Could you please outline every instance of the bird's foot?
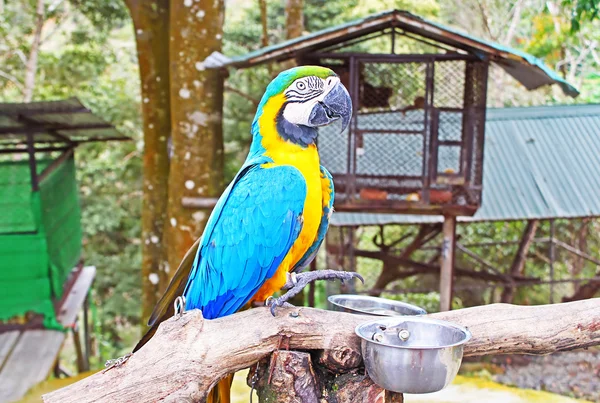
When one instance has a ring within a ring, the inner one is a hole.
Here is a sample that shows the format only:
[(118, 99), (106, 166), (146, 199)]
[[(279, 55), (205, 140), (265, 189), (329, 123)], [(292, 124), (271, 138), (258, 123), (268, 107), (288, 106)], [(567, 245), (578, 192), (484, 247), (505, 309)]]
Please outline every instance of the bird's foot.
[(105, 369), (101, 372), (104, 373), (111, 369), (119, 367), (126, 363), (128, 360), (133, 354), (134, 353), (129, 353), (124, 356), (114, 359), (107, 360), (105, 364)]
[(295, 308), (295, 306), (287, 302), (290, 298), (283, 298), (286, 297), (287, 293), (282, 296), (277, 298), (271, 296), (266, 299), (265, 301), (265, 305), (269, 307), (272, 315), (275, 316), (275, 309), (278, 307)]
[(357, 278), (364, 283), (363, 277), (357, 273), (334, 270), (319, 270), (295, 274), (297, 273), (287, 273), (287, 280), (283, 288), (283, 289), (288, 291), (283, 295), (277, 298), (269, 297), (265, 303), (268, 306), (270, 306), (272, 315), (275, 316), (275, 308), (281, 306), (291, 306), (287, 301), (294, 297), (303, 290), (306, 285), (317, 280), (333, 280), (348, 281), (354, 278)]

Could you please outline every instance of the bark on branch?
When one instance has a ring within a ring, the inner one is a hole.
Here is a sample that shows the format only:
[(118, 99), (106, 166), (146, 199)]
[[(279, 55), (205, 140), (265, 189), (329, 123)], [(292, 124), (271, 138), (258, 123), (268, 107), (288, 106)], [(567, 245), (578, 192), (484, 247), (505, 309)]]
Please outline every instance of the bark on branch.
[[(258, 308), (215, 320), (204, 320), (199, 311), (191, 311), (179, 318), (172, 318), (162, 324), (152, 340), (120, 367), (96, 374), (79, 382), (43, 396), (45, 402), (76, 402), (109, 401), (114, 402), (139, 401), (204, 401), (208, 390), (229, 373), (252, 366), (278, 349), (316, 350), (316, 360), (329, 368), (341, 368), (348, 373), (360, 365), (360, 343), (354, 332), (355, 326), (375, 317), (303, 308), (279, 309), (276, 317), (272, 317), (267, 308)], [(474, 336), (465, 347), (465, 356), (475, 356), (489, 354), (545, 354), (600, 344), (600, 298), (583, 301), (543, 306), (520, 306), (497, 304), (428, 315), (434, 318), (453, 321), (469, 328)]]

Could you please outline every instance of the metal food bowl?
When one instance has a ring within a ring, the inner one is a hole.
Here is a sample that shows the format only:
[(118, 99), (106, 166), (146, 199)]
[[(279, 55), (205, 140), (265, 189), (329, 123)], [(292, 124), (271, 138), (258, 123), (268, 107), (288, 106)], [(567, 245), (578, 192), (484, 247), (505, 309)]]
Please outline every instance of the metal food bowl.
[(398, 301), (389, 300), (384, 298), (370, 296), (354, 295), (333, 295), (328, 297), (328, 301), (333, 304), (336, 310), (353, 313), (359, 313), (376, 316), (399, 316), (422, 315), (428, 313), (423, 309), (414, 305)]
[(463, 355), (463, 346), (471, 337), (470, 331), (453, 323), (421, 317), (392, 317), (384, 318), (357, 326), (355, 332), (361, 339), (362, 354), (367, 373), (375, 383), (387, 390), (402, 393), (416, 394), (436, 392), (447, 386), (455, 377), (460, 367)]

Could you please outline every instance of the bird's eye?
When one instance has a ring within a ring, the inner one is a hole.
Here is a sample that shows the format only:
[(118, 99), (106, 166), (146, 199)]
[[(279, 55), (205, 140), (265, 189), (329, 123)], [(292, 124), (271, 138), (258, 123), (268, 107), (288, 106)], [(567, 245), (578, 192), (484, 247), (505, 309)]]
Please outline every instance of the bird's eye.
[(304, 82), (300, 81), (296, 83), (296, 86), (298, 90), (302, 90), (301, 91), (306, 89), (306, 84)]

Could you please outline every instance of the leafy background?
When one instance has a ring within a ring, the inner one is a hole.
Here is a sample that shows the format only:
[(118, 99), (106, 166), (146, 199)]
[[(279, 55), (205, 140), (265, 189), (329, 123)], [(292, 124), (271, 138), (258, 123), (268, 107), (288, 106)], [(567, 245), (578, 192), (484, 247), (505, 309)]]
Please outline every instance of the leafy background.
[[(93, 288), (96, 364), (127, 352), (139, 335), (141, 288), (140, 270), (141, 254), (140, 232), (142, 157), (139, 74), (137, 64), (133, 28), (124, 5), (120, 0), (49, 0), (34, 96), (34, 100), (48, 100), (74, 96), (134, 140), (130, 142), (85, 145), (76, 150), (83, 216), (85, 261), (98, 267), (98, 275)], [(310, 32), (390, 8), (399, 8), (467, 30), (471, 34), (502, 42), (541, 57), (581, 89), (582, 95), (574, 100), (564, 97), (555, 87), (528, 92), (498, 69), (491, 71), (488, 101), (490, 106), (511, 106), (576, 102), (581, 103), (600, 102), (600, 77), (596, 49), (600, 36), (599, 21), (588, 21), (597, 12), (592, 8), (581, 9), (583, 2), (563, 2), (480, 0), (453, 1), (447, 0), (305, 0), (305, 30)], [(21, 101), (25, 58), (28, 53), (34, 20), (35, 0), (5, 0), (0, 2), (0, 101)], [(224, 128), (226, 159), (226, 179), (231, 179), (245, 157), (250, 142), (250, 126), (256, 105), (251, 101), (228, 90), (225, 97)], [(255, 1), (227, 0), (223, 53), (230, 55), (240, 54), (259, 48), (261, 41), (260, 16)], [(519, 238), (524, 222), (478, 224), (460, 227), (459, 235), (470, 242), (491, 238), (509, 240)], [(232, 72), (226, 84), (258, 100), (272, 75), (267, 66)], [(597, 222), (576, 222), (558, 221), (557, 234), (566, 240), (574, 240), (588, 225), (586, 247), (591, 254), (598, 252)], [(284, 1), (267, 0), (269, 43), (283, 41), (285, 33)], [(519, 291), (518, 301), (531, 304), (548, 302), (548, 287), (541, 286)], [(581, 275), (593, 275), (596, 268), (559, 254), (558, 274), (568, 274), (576, 264)], [(504, 267), (510, 264), (515, 246), (484, 250), (486, 258)], [(421, 293), (411, 296), (413, 301), (432, 311), (438, 306), (437, 293)], [(359, 259), (358, 268), (372, 282), (381, 268), (378, 262)], [(482, 292), (460, 293), (456, 306), (483, 302), (490, 297)], [(419, 278), (393, 284), (399, 288), (412, 288), (432, 284), (435, 279)], [(377, 228), (364, 228), (359, 234), (361, 247), (372, 248), (371, 239)], [(527, 268), (532, 275), (546, 275), (547, 267), (543, 261), (533, 261)], [(391, 227), (385, 237), (393, 239), (415, 229), (408, 227)], [(558, 291), (566, 295), (572, 290), (562, 285)], [(543, 246), (536, 246), (540, 253), (547, 253)], [(325, 290), (321, 287), (318, 294), (323, 297)], [(540, 231), (548, 231), (545, 222)]]

